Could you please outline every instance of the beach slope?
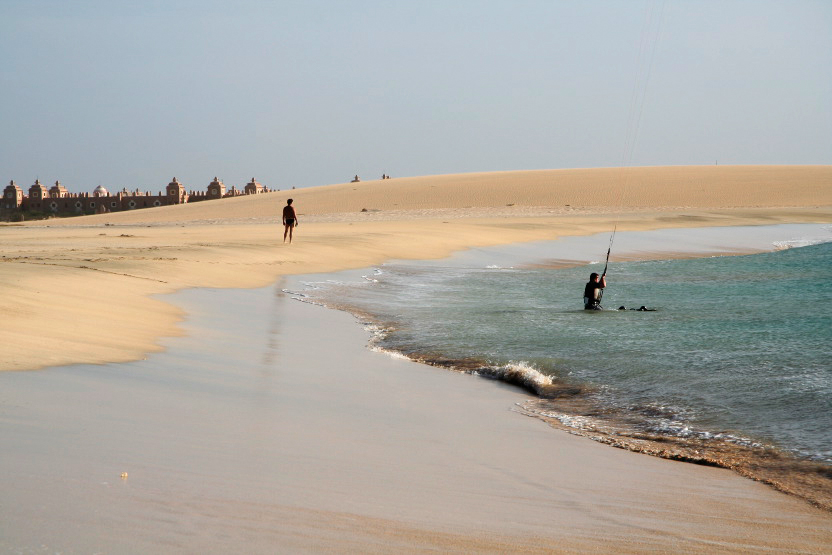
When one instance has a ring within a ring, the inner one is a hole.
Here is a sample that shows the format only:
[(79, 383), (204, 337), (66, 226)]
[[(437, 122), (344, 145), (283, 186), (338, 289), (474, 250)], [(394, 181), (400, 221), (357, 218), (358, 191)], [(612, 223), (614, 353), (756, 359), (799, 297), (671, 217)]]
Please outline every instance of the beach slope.
[[(180, 312), (153, 296), (190, 287), (254, 287), (269, 284), (281, 275), (321, 272), (363, 267), (394, 258), (440, 258), (460, 249), (618, 230), (832, 221), (832, 166), (712, 166), (521, 171), (431, 176), (350, 183), (109, 214), (2, 225), (3, 250), (0, 268), (0, 331), (6, 343), (0, 370), (24, 370), (56, 365), (134, 360), (159, 349), (159, 338), (176, 334)], [(289, 196), (294, 197), (300, 220), (295, 245), (283, 245), (279, 212)]]

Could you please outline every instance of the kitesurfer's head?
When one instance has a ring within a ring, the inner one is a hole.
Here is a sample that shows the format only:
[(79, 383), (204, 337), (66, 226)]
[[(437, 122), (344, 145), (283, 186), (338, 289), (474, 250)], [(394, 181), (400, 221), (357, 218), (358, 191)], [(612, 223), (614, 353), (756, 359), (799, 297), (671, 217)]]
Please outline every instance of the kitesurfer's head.
[(594, 272), (590, 274), (590, 281), (598, 281), (599, 279), (599, 274)]

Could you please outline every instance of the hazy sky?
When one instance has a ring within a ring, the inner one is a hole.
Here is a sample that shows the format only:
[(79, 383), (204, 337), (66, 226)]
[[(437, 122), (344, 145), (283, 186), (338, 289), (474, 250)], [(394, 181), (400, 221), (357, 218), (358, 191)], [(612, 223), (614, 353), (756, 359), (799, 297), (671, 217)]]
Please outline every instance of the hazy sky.
[(36, 177), (49, 184), (58, 179), (72, 191), (88, 191), (97, 185), (160, 190), (175, 175), (190, 188), (203, 190), (216, 174), (228, 185), (241, 186), (252, 177), (272, 188), (347, 182), (355, 173), (366, 179), (461, 172), (633, 165), (735, 164), (832, 164), (832, 1), (676, 1), (486, 1), (422, 0), (352, 1), (0, 0), (0, 178), (28, 188)]

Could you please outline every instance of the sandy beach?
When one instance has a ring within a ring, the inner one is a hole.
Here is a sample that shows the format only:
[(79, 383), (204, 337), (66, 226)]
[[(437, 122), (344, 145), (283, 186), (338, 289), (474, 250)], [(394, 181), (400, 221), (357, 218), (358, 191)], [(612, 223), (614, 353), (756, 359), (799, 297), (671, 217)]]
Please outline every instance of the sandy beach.
[[(555, 430), (512, 409), (528, 396), (512, 388), (367, 351), (367, 333), (348, 315), (290, 300), (282, 291), (297, 275), (363, 268), (392, 259), (437, 259), (463, 249), (606, 232), (832, 222), (832, 166), (721, 166), (508, 172), (367, 181), (130, 212), (1, 226), (0, 302), (3, 357), (3, 413), (0, 429), (4, 446), (0, 546), (26, 551), (43, 547), (66, 552), (199, 552), (241, 549), (254, 552), (424, 552), (827, 552), (832, 544), (830, 513), (728, 471), (631, 454)], [(292, 196), (301, 219), (293, 245), (283, 244), (278, 210)], [(655, 248), (668, 257), (674, 246), (642, 244), (612, 257), (648, 257)]]
[[(176, 334), (181, 312), (151, 296), (191, 287), (261, 287), (273, 282), (278, 276), (365, 267), (392, 258), (439, 259), (461, 249), (606, 232), (616, 226), (621, 231), (712, 226), (765, 225), (780, 223), (822, 223), (832, 221), (832, 166), (723, 166), (506, 172), (367, 181), (159, 208), (2, 226), (3, 250), (0, 271), (0, 307), (4, 315), (0, 330), (8, 340), (2, 370), (25, 370), (54, 365), (134, 360), (158, 349), (158, 338)], [(300, 221), (295, 245), (283, 246), (279, 212), (289, 196), (294, 198)], [(43, 336), (49, 336), (49, 349), (41, 348)]]

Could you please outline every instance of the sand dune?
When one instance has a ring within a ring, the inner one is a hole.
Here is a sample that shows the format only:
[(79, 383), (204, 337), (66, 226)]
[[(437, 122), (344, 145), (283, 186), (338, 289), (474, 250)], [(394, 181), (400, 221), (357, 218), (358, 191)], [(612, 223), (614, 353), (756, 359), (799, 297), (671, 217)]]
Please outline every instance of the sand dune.
[[(669, 167), (608, 168), (496, 172), (397, 178), (275, 192), (259, 196), (246, 196), (220, 201), (207, 201), (181, 206), (160, 208), (84, 218), (84, 223), (153, 223), (207, 220), (248, 220), (275, 219), (286, 198), (293, 197), (302, 215), (315, 216), (381, 211), (416, 211), (472, 209), (502, 209), (514, 207), (521, 215), (526, 207), (561, 211), (576, 210), (609, 211), (748, 208), (823, 207), (832, 205), (832, 166), (681, 166)], [(50, 221), (50, 225), (79, 225), (81, 220)], [(503, 210), (500, 214), (511, 215), (512, 210)]]

